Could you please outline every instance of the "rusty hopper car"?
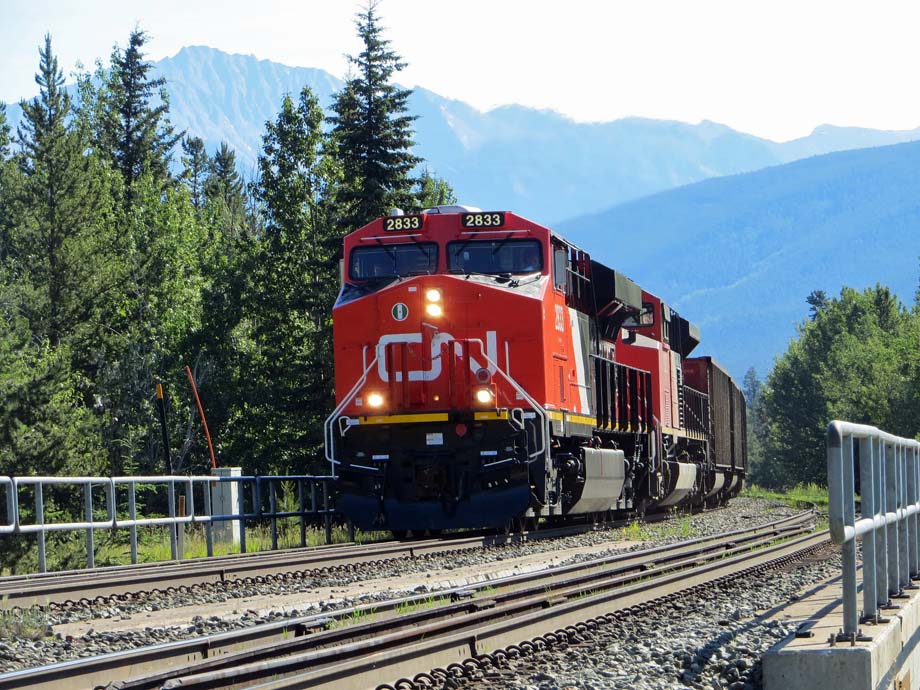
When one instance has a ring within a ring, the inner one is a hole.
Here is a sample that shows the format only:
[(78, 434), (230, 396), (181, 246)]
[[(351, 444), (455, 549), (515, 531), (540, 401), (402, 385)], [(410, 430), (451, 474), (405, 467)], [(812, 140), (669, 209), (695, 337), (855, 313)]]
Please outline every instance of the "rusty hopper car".
[(689, 357), (700, 341), (698, 330), (660, 299), (547, 228), (513, 213), (454, 206), (378, 219), (345, 237), (341, 292), (333, 311), (337, 405), (326, 421), (326, 454), (338, 479), (339, 506), (360, 528), (420, 533), (460, 527), (515, 527), (527, 521), (588, 520), (603, 515), (723, 502), (740, 491), (746, 469), (745, 409), (743, 395), (727, 373), (709, 357)]

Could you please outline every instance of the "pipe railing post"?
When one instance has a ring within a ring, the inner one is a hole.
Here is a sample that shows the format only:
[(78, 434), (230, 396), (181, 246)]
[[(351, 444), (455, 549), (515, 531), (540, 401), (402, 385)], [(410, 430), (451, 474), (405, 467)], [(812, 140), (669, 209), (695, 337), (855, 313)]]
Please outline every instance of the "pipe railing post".
[[(874, 455), (874, 444), (871, 438), (860, 438), (859, 443), (861, 509), (861, 517), (873, 517), (877, 511), (876, 497), (877, 491), (875, 481), (876, 467), (876, 459)], [(876, 569), (873, 565), (876, 561), (876, 541), (877, 529), (872, 529), (863, 536), (863, 562), (871, 565), (863, 567), (863, 615), (868, 620), (876, 620), (878, 616), (878, 601), (879, 595), (877, 591)]]
[(300, 544), (301, 548), (306, 546), (306, 528), (305, 511), (304, 494), (303, 479), (298, 482), (298, 501), (300, 517), (299, 518)]
[[(888, 588), (889, 598), (900, 595), (898, 554), (899, 550), (898, 527), (897, 521), (888, 524), (887, 534), (888, 556)], [(897, 488), (898, 474), (894, 449), (886, 441), (885, 446), (886, 494), (886, 508), (889, 513), (897, 511), (898, 505)]]
[(168, 509), (171, 520), (168, 526), (170, 539), (171, 557), (174, 561), (179, 560), (178, 549), (178, 544), (176, 518), (177, 513), (176, 508), (175, 482), (171, 480), (168, 483)]
[(206, 551), (208, 557), (214, 556), (213, 543), (213, 524), (211, 519), (212, 515), (211, 488), (211, 481), (201, 483), (203, 490), (203, 497), (204, 509), (207, 519), (205, 523)]
[(238, 502), (238, 507), (240, 539), (240, 553), (246, 553), (247, 547), (246, 538), (245, 507), (245, 488), (250, 482), (239, 479)]
[(269, 500), (271, 516), (271, 546), (272, 550), (278, 550), (278, 533), (277, 520), (276, 483), (273, 481), (269, 480)]
[(329, 485), (327, 481), (322, 481), (322, 508), (324, 515), (325, 535), (326, 543), (329, 544), (333, 543), (332, 526), (332, 521), (333, 515), (331, 507), (331, 499), (329, 489)]
[[(44, 525), (44, 511), (43, 488), (41, 483), (35, 484), (35, 502), (36, 524), (41, 526)], [(39, 562), (39, 572), (43, 573), (47, 572), (46, 551), (46, 538), (44, 529), (38, 530), (38, 542), (39, 552), (38, 556)]]
[[(84, 518), (87, 523), (93, 522), (93, 510), (92, 483), (88, 483), (84, 485)], [(95, 568), (94, 549), (94, 530), (90, 523), (86, 530), (87, 568)]]
[[(856, 577), (857, 569), (857, 547), (855, 539), (851, 539), (844, 542), (842, 552), (843, 567), (842, 582), (844, 597), (844, 635), (856, 635), (858, 631), (859, 620)], [(844, 522), (847, 526), (855, 524), (854, 477), (854, 441), (852, 436), (846, 436), (842, 441), (840, 449), (843, 477), (842, 487), (844, 499), (843, 504), (843, 512)]]
[(131, 564), (138, 564), (138, 551), (137, 528), (136, 524), (132, 524), (137, 520), (136, 499), (136, 482), (130, 481), (128, 484), (128, 509), (129, 519), (132, 523), (129, 528), (131, 560)]
[[(888, 529), (887, 524), (883, 522), (876, 530), (876, 561), (878, 602), (880, 606), (891, 607), (891, 601), (888, 589)], [(886, 446), (880, 438), (872, 438), (875, 451), (877, 473), (876, 496), (877, 514), (886, 515), (888, 511), (887, 494), (887, 469)]]

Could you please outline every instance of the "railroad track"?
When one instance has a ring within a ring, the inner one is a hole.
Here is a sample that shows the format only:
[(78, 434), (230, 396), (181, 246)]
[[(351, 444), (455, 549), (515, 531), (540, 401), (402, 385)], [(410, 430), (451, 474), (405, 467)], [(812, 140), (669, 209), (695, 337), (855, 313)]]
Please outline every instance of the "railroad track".
[[(576, 525), (510, 534), (462, 534), (423, 540), (377, 542), (363, 545), (351, 543), (197, 559), (6, 577), (0, 578), (0, 610), (35, 606), (55, 608), (76, 604), (104, 603), (108, 599), (125, 600), (147, 593), (176, 590), (202, 584), (234, 581), (256, 581), (301, 573), (359, 567), (365, 564), (412, 559), (424, 556), (563, 537), (595, 530), (622, 526), (630, 521), (623, 520), (593, 525)], [(648, 516), (646, 522), (656, 522), (668, 518), (667, 514)]]
[(602, 616), (718, 580), (741, 577), (752, 569), (775, 566), (812, 551), (828, 541), (827, 532), (812, 534), (812, 511), (765, 525), (723, 535), (621, 554), (425, 596), (410, 597), (365, 607), (257, 626), (235, 631), (0, 675), (0, 690), (28, 687), (49, 690), (102, 687), (124, 690), (232, 688), (258, 687), (267, 690), (310, 688), (362, 690), (390, 683), (394, 687), (440, 686), (445, 676), (500, 661), (501, 655), (522, 653), (555, 640), (568, 639), (602, 623)]

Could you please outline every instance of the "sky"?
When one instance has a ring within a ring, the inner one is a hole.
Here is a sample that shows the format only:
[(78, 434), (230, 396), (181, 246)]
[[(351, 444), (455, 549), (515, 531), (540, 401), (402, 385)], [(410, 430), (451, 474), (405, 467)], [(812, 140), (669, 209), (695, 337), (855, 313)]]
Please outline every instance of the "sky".
[[(510, 103), (554, 110), (579, 121), (604, 121), (633, 116), (696, 122), (710, 120), (779, 142), (806, 135), (819, 124), (908, 130), (920, 126), (920, 40), (920, 2), (792, 0), (566, 0), (562, 3), (533, 0), (382, 0), (378, 10), (392, 46), (409, 64), (396, 78), (402, 85), (423, 87), (483, 110)], [(363, 1), (345, 0), (0, 0), (0, 100), (11, 102), (33, 95), (39, 45), (47, 31), (66, 75), (79, 63), (91, 68), (97, 59), (107, 60), (115, 43), (123, 46), (135, 25), (149, 32), (148, 59), (172, 56), (184, 45), (203, 45), (295, 66), (322, 68), (340, 77), (347, 71), (346, 55), (359, 51), (353, 18)]]

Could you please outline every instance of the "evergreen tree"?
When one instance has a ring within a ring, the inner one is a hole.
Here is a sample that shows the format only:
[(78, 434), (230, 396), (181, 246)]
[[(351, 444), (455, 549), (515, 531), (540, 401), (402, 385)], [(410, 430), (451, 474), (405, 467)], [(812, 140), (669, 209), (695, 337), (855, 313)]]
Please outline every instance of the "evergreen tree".
[(258, 470), (303, 471), (307, 461), (316, 458), (322, 443), (322, 423), (333, 401), (331, 310), (338, 288), (336, 255), (340, 240), (336, 230), (333, 201), (338, 172), (333, 161), (324, 156), (323, 116), (316, 97), (305, 87), (297, 103), (287, 96), (275, 122), (267, 123), (258, 165), (259, 179), (253, 188), (266, 224), (264, 233), (251, 252), (244, 255), (240, 273), (246, 277), (244, 322), (235, 331), (245, 353), (240, 386), (244, 412), (230, 415), (229, 425), (236, 448), (246, 448)]
[(22, 213), (11, 238), (11, 248), (28, 284), (23, 306), (37, 337), (47, 338), (54, 347), (78, 327), (89, 324), (100, 292), (110, 288), (99, 285), (109, 277), (99, 269), (107, 246), (102, 217), (106, 211), (104, 191), (100, 183), (101, 173), (91, 157), (83, 154), (87, 144), (68, 125), (72, 102), (63, 88), (63, 77), (52, 51), (50, 35), (46, 35), (44, 48), (40, 50), (40, 67), (36, 79), (40, 94), (31, 101), (22, 103), (23, 119), (18, 129), (18, 139), (22, 152), (18, 159), (24, 182), (20, 198)]
[(416, 192), (418, 209), (423, 209), (443, 205), (451, 205), (457, 203), (457, 199), (453, 189), (445, 180), (439, 178), (431, 173), (426, 166), (417, 183), (417, 188)]
[(827, 307), (828, 299), (826, 293), (822, 290), (815, 290), (810, 293), (806, 299), (806, 301), (810, 306), (809, 316), (813, 322), (816, 319), (819, 313)]
[(4, 160), (8, 159), (10, 155), (11, 129), (8, 123), (6, 111), (6, 104), (0, 100), (0, 160)]
[(376, 1), (371, 0), (357, 17), (356, 24), (364, 49), (356, 56), (348, 57), (357, 75), (347, 80), (342, 90), (334, 98), (332, 109), (335, 114), (328, 119), (332, 125), (333, 145), (343, 171), (343, 183), (339, 199), (343, 214), (342, 223), (345, 230), (353, 230), (375, 218), (387, 214), (392, 207), (412, 208), (417, 204), (412, 189), (414, 182), (409, 173), (422, 160), (411, 153), (414, 116), (407, 115), (407, 103), (412, 91), (398, 88), (390, 82), (394, 74), (406, 65), (390, 47), (390, 42), (382, 37)]
[(246, 212), (245, 186), (237, 171), (235, 152), (223, 141), (220, 147), (209, 161), (209, 174), (205, 187), (206, 198), (220, 216), (219, 224), (229, 240), (241, 235), (241, 230), (245, 223)]
[(149, 170), (156, 180), (165, 182), (170, 177), (168, 168), (174, 146), (182, 137), (182, 133), (175, 133), (168, 116), (169, 102), (164, 78), (153, 78), (150, 74), (153, 64), (144, 60), (142, 49), (147, 39), (146, 33), (136, 28), (130, 35), (127, 49), (123, 51), (116, 47), (112, 52), (110, 69), (103, 89), (98, 128), (100, 147), (109, 154), (123, 178), (127, 199), (131, 197), (134, 186), (145, 170)]
[(204, 141), (199, 137), (187, 136), (181, 141), (184, 155), (182, 158), (183, 170), (181, 178), (189, 189), (193, 206), (198, 213), (204, 208), (205, 199), (204, 193), (209, 167), (209, 160), (205, 150)]

